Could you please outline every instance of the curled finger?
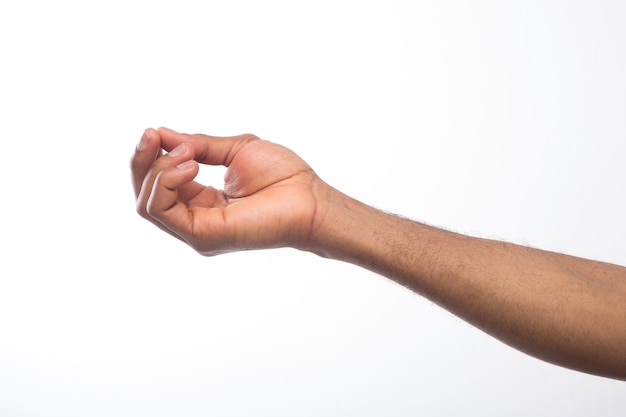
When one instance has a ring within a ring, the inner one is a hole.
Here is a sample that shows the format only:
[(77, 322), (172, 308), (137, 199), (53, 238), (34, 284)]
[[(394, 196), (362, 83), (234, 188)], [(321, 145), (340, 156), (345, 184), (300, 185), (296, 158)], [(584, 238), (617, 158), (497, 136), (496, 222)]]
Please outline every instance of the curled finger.
[(146, 204), (146, 212), (150, 219), (158, 222), (176, 235), (181, 236), (188, 235), (193, 229), (192, 224), (193, 218), (186, 204), (179, 199), (179, 189), (193, 180), (197, 174), (199, 169), (198, 163), (193, 160), (187, 160), (175, 166), (160, 171), (154, 182)]

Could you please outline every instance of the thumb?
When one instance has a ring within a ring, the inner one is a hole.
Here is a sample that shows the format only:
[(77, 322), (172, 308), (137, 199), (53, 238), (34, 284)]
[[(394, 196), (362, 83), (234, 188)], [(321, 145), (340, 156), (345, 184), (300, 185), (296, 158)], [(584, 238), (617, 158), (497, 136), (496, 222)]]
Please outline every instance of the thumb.
[(229, 166), (232, 161), (240, 150), (249, 143), (253, 141), (259, 140), (259, 138), (251, 134), (244, 134), (235, 136), (223, 137), (212, 136), (201, 134), (190, 134), (180, 133), (162, 126), (158, 131), (161, 137), (161, 143), (163, 148), (168, 151), (183, 143), (188, 143), (193, 146), (195, 155), (194, 159), (201, 163), (212, 165), (218, 165)]

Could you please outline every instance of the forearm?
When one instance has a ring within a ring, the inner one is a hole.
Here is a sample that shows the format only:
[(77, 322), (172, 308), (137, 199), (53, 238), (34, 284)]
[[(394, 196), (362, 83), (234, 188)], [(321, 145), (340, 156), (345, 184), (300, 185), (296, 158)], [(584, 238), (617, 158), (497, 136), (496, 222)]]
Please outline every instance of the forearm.
[(328, 199), (325, 220), (318, 230), (315, 252), (322, 256), (352, 263), (376, 272), (408, 287), (506, 343), (539, 358), (564, 366), (596, 374), (626, 379), (626, 268), (496, 241), (474, 238), (444, 231), (379, 211), (332, 190), (336, 195)]

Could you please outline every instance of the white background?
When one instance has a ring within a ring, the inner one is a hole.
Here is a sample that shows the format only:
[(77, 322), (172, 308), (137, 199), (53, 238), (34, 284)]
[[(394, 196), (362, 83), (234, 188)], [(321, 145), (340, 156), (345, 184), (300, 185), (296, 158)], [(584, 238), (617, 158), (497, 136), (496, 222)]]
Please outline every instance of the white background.
[[(511, 349), (405, 289), (367, 271), (288, 249), (203, 258), (136, 215), (127, 162), (145, 127), (167, 126), (181, 131), (225, 135), (251, 132), (294, 149), (330, 184), (369, 204), (449, 229), (626, 265), (626, 3), (619, 1), (312, 1), (3, 2), (0, 8), (0, 93), (2, 256), (0, 287), (0, 416), (460, 416), (623, 416), (626, 411), (625, 384), (552, 366)], [(204, 177), (215, 182), (224, 170)]]

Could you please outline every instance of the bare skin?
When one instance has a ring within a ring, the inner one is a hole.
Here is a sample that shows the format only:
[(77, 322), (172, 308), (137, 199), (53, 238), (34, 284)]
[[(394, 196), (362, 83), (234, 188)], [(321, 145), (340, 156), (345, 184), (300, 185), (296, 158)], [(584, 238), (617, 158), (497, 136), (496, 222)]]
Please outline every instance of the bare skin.
[[(138, 214), (206, 256), (247, 249), (292, 247), (329, 258), (352, 263), (376, 272), (411, 289), (507, 344), (545, 361), (591, 374), (626, 380), (626, 268), (619, 266), (501, 242), (470, 237), (438, 229), (382, 212), (345, 195), (322, 181), (302, 159), (285, 147), (247, 135), (223, 138), (183, 134), (162, 128), (146, 130), (130, 163)], [(228, 166), (223, 191), (194, 182), (200, 164)]]

